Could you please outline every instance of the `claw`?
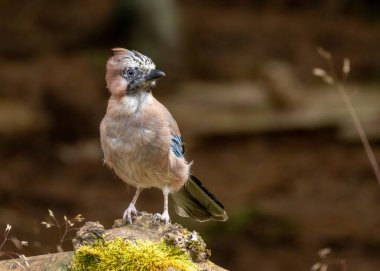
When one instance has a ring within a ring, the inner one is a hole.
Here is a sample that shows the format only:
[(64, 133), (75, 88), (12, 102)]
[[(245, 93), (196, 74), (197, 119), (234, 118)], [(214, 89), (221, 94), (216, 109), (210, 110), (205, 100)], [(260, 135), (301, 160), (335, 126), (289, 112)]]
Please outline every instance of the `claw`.
[(157, 221), (164, 222), (165, 224), (169, 224), (170, 222), (170, 218), (169, 213), (164, 211), (162, 214), (157, 213), (154, 215), (154, 219)]
[(132, 224), (132, 215), (136, 216), (137, 214), (137, 210), (134, 205), (134, 204), (131, 203), (128, 208), (124, 211), (123, 218), (124, 220), (128, 220), (129, 224), (133, 225)]

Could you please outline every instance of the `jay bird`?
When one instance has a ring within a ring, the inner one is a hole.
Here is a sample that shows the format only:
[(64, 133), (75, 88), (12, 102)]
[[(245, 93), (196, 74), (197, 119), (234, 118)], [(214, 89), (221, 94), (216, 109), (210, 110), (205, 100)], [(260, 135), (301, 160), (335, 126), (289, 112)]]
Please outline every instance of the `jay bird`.
[(106, 83), (111, 96), (108, 102), (107, 110), (100, 126), (101, 145), (104, 155), (104, 161), (116, 174), (122, 180), (132, 186), (136, 187), (136, 192), (129, 206), (122, 217), (132, 224), (132, 216), (138, 214), (135, 205), (141, 191), (146, 188), (156, 187), (162, 190), (164, 197), (164, 209), (162, 214), (155, 214), (155, 219), (169, 224), (168, 200), (169, 194), (174, 204), (175, 211), (181, 216), (194, 218), (199, 221), (206, 221), (210, 219), (225, 221), (228, 217), (221, 202), (210, 192), (206, 189), (200, 181), (190, 173), (191, 163), (185, 161), (183, 141), (176, 122), (166, 107), (154, 98), (151, 92), (156, 84), (156, 80), (164, 76), (164, 72), (156, 69), (151, 59), (135, 51), (119, 48), (112, 49), (114, 55), (107, 61), (106, 72)]

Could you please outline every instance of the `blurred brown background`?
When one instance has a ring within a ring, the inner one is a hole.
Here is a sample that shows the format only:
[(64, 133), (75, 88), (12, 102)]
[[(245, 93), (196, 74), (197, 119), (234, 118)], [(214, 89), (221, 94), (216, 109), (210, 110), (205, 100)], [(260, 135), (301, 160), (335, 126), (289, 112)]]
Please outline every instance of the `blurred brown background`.
[[(307, 270), (319, 260), (318, 250), (327, 247), (332, 249), (331, 270), (345, 270), (339, 261), (345, 258), (349, 270), (380, 271), (380, 190), (338, 92), (312, 76), (312, 68), (324, 65), (315, 48), (320, 45), (333, 53), (338, 75), (343, 57), (350, 57), (353, 67), (348, 90), (359, 113), (376, 155), (380, 157), (380, 49), (380, 5), (378, 1), (342, 0), (321, 1), (281, 0), (259, 1), (191, 0), (42, 1), (18, 1), (2, 0), (0, 7), (0, 231), (9, 223), (13, 226), (11, 235), (31, 243), (23, 253), (31, 255), (56, 251), (59, 237), (56, 229), (45, 229), (40, 223), (48, 219), (48, 209), (52, 209), (57, 216), (82, 214), (87, 220), (99, 221), (108, 228), (121, 216), (135, 190), (128, 188), (103, 164), (99, 141), (98, 127), (105, 110), (108, 97), (104, 79), (105, 63), (112, 47), (124, 47), (137, 50), (151, 57), (167, 75), (153, 92), (176, 117), (185, 138), (188, 158), (194, 160), (193, 171), (224, 204), (231, 218), (225, 223), (199, 223), (173, 216), (173, 220), (200, 231), (213, 251), (213, 261), (231, 270)], [(160, 212), (162, 208), (162, 194), (153, 189), (143, 193), (137, 205), (138, 210)], [(9, 241), (2, 250), (19, 253)], [(69, 239), (63, 246), (70, 249)]]

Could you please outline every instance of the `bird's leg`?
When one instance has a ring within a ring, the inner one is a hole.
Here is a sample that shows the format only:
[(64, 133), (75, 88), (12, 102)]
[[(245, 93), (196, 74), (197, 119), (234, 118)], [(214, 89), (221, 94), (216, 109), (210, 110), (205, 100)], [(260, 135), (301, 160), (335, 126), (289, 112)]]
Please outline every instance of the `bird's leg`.
[(140, 193), (143, 189), (139, 187), (137, 187), (136, 192), (131, 202), (128, 207), (124, 212), (123, 217), (124, 221), (126, 218), (131, 225), (132, 223), (132, 215), (137, 215), (137, 210), (135, 206), (135, 205)]
[(164, 199), (164, 210), (162, 214), (158, 214), (158, 213), (154, 215), (155, 219), (162, 221), (166, 223), (170, 223), (170, 218), (168, 210), (168, 196), (171, 190), (169, 187), (165, 187), (161, 190), (163, 191)]

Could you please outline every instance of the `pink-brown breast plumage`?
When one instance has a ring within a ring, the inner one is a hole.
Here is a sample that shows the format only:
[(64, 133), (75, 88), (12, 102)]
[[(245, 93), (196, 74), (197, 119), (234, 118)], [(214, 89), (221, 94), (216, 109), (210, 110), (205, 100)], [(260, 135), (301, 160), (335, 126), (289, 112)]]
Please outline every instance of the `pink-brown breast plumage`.
[(111, 167), (122, 180), (130, 185), (143, 188), (156, 187), (161, 189), (166, 186), (170, 187), (172, 191), (177, 191), (182, 187), (189, 177), (190, 165), (183, 157), (177, 157), (171, 150), (171, 137), (175, 134), (179, 135), (178, 127), (174, 120), (166, 108), (153, 97), (151, 93), (147, 92), (134, 96), (128, 96), (111, 98), (108, 105), (107, 112), (100, 126), (101, 142), (104, 155), (104, 160), (107, 165)]

